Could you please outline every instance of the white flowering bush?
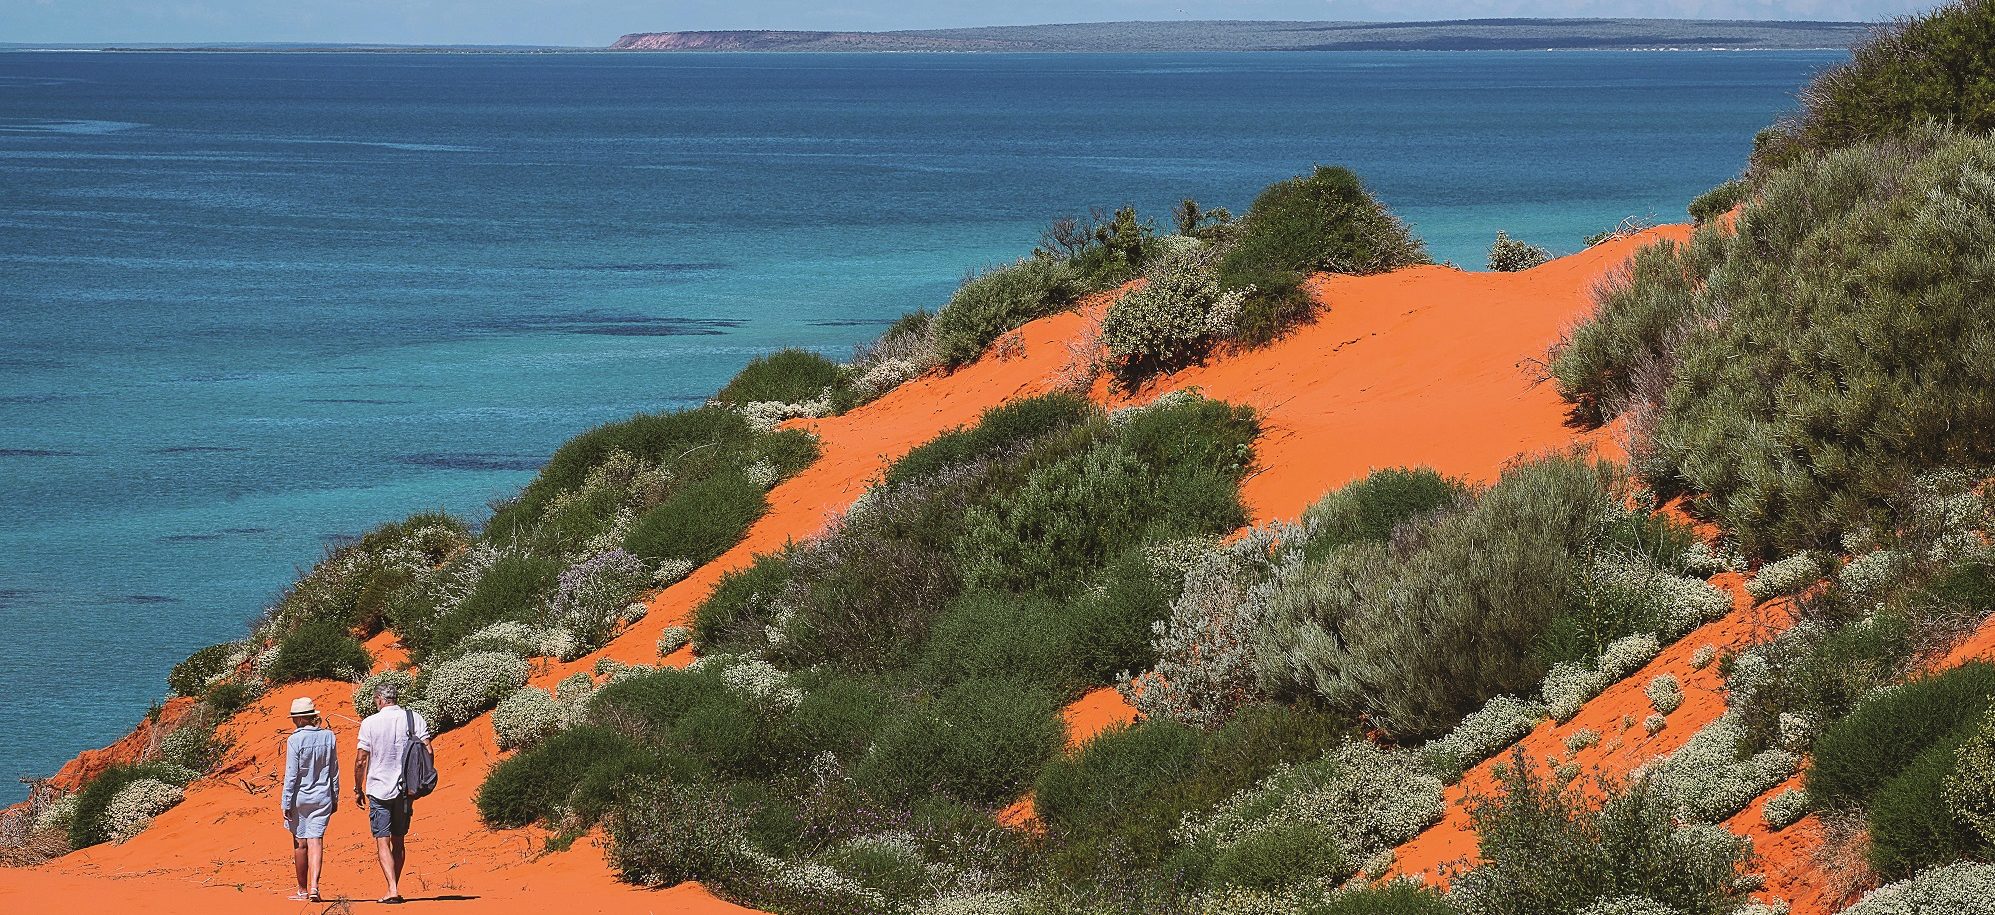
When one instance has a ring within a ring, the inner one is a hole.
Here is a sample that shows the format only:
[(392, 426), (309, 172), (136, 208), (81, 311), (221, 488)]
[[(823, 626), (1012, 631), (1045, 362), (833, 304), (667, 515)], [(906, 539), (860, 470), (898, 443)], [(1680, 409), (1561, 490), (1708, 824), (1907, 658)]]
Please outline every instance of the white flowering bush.
[(1667, 719), (1662, 714), (1652, 713), (1644, 719), (1643, 726), (1646, 733), (1652, 736), (1664, 730), (1667, 725)]
[(1281, 556), (1277, 545), (1303, 540), (1298, 528), (1279, 524), (1255, 529), (1234, 543), (1204, 556), (1186, 573), (1183, 587), (1167, 618), (1154, 624), (1152, 642), (1159, 660), (1149, 672), (1118, 678), (1118, 690), (1144, 717), (1176, 720), (1203, 728), (1217, 727), (1239, 708), (1262, 695), (1256, 644), (1262, 632), (1260, 619), (1279, 569), (1297, 567), (1300, 556)]
[(581, 652), (593, 650), (606, 642), (619, 621), (623, 619), (632, 598), (652, 581), (654, 570), (636, 556), (622, 549), (615, 549), (593, 555), (569, 567), (560, 574), (555, 593), (548, 599), (547, 616), (550, 626), (567, 630), (575, 635)]
[(1976, 730), (1955, 752), (1955, 765), (1943, 782), (1943, 798), (1954, 819), (1973, 830), (1985, 842), (1995, 845), (1995, 712), (1991, 712)]
[(1600, 899), (1580, 910), (1576, 915), (1683, 915), (1679, 911), (1645, 896), (1629, 895), (1617, 897)]
[(1592, 570), (1595, 580), (1604, 586), (1632, 596), (1655, 608), (1660, 619), (1662, 637), (1671, 641), (1698, 626), (1723, 617), (1731, 610), (1731, 599), (1726, 592), (1704, 580), (1676, 574), (1658, 566), (1646, 556), (1631, 551), (1596, 557)]
[(431, 720), (435, 729), (442, 730), (462, 725), (526, 684), (530, 671), (529, 662), (517, 656), (499, 652), (475, 652), (435, 666), (427, 672), (424, 695), (435, 706), (436, 716)]
[(562, 728), (565, 718), (563, 708), (553, 695), (538, 687), (524, 686), (507, 695), (493, 710), (492, 721), (499, 749), (508, 750), (529, 746)]
[(1492, 271), (1509, 272), (1524, 270), (1550, 262), (1553, 258), (1552, 254), (1545, 248), (1508, 236), (1506, 232), (1499, 230), (1487, 256), (1487, 269)]
[(40, 832), (53, 829), (68, 830), (77, 813), (79, 801), (79, 794), (71, 793), (62, 796), (45, 805), (37, 814), (32, 826), (32, 832)]
[(1855, 596), (1870, 597), (1882, 594), (1899, 580), (1910, 558), (1899, 550), (1879, 549), (1858, 556), (1845, 563), (1837, 574), (1838, 582)]
[(1718, 653), (1717, 648), (1709, 643), (1701, 646), (1694, 652), (1690, 662), (1693, 669), (1701, 670), (1707, 667), (1717, 659)]
[(1660, 642), (1652, 635), (1638, 634), (1619, 639), (1609, 645), (1591, 666), (1570, 661), (1554, 664), (1548, 672), (1542, 686), (1542, 697), (1547, 711), (1555, 721), (1564, 722), (1576, 715), (1584, 705), (1611, 685), (1639, 669), (1661, 652)]
[(156, 816), (180, 802), (184, 796), (183, 788), (158, 779), (146, 778), (135, 781), (121, 789), (114, 795), (106, 808), (104, 824), (111, 841), (121, 843), (141, 833)]
[(772, 429), (780, 423), (791, 419), (820, 417), (830, 414), (833, 410), (831, 399), (828, 391), (808, 401), (795, 402), (758, 401), (739, 404), (735, 408), (750, 424), (760, 429)]
[(753, 463), (743, 469), (743, 475), (752, 483), (760, 488), (767, 489), (773, 487), (781, 478), (780, 472), (771, 461), (764, 459)]
[(694, 662), (690, 669), (703, 670), (713, 668), (719, 669), (721, 682), (728, 687), (777, 709), (787, 711), (795, 709), (804, 699), (803, 691), (791, 684), (789, 674), (760, 658), (722, 654), (702, 658)]
[(1651, 785), (1676, 808), (1679, 817), (1688, 822), (1715, 822), (1738, 812), (1761, 794), (1790, 777), (1799, 767), (1801, 756), (1783, 749), (1768, 749), (1741, 760), (1739, 750), (1748, 735), (1739, 714), (1729, 711), (1703, 728), (1674, 753), (1651, 765), (1648, 774)]
[(1568, 752), (1572, 754), (1597, 745), (1600, 741), (1600, 733), (1588, 728), (1581, 728), (1567, 735), (1563, 742)]
[(664, 657), (675, 653), (690, 643), (692, 638), (692, 632), (690, 628), (683, 626), (671, 626), (664, 629), (661, 633), (657, 647), (659, 656)]
[(1102, 336), (1111, 357), (1128, 366), (1139, 366), (1144, 370), (1178, 365), (1201, 356), (1213, 342), (1230, 334), (1250, 289), (1221, 290), (1212, 254), (1201, 246), (1184, 246), (1170, 249), (1155, 258), (1146, 272), (1147, 283), (1112, 303), (1101, 321)]
[(922, 364), (911, 358), (889, 357), (869, 365), (853, 380), (852, 387), (862, 400), (870, 401), (920, 375), (925, 369)]
[(477, 651), (492, 651), (508, 653), (523, 657), (539, 656), (543, 636), (542, 631), (525, 623), (514, 621), (502, 621), (486, 627), (460, 640), (448, 650), (449, 654), (461, 655)]
[(1688, 572), (1706, 577), (1729, 571), (1737, 571), (1745, 566), (1745, 561), (1733, 545), (1724, 542), (1716, 546), (1699, 540), (1686, 549), (1681, 559), (1682, 566)]
[(696, 568), (696, 564), (689, 560), (681, 558), (669, 558), (659, 562), (653, 573), (653, 582), (660, 586), (670, 585), (686, 577)]
[(1756, 600), (1762, 601), (1798, 592), (1819, 580), (1823, 572), (1820, 558), (1811, 551), (1803, 551), (1764, 565), (1746, 584), (1746, 590)]
[(1444, 769), (1458, 773), (1494, 755), (1529, 734), (1548, 714), (1544, 704), (1506, 695), (1493, 698), (1477, 711), (1465, 717), (1461, 723), (1446, 735), (1426, 744), (1422, 752)]
[(1313, 827), (1334, 838), (1338, 849), (1353, 865), (1412, 838), (1444, 814), (1443, 783), (1413, 752), (1380, 748), (1364, 741), (1350, 741), (1310, 763), (1279, 766), (1259, 784), (1220, 803), (1204, 817), (1188, 818), (1179, 830), (1187, 845), (1207, 843), (1223, 849), (1266, 830), (1285, 827)]
[(1784, 749), (1797, 753), (1805, 752), (1812, 743), (1818, 730), (1812, 719), (1805, 715), (1797, 713), (1783, 712), (1777, 716), (1776, 723), (1780, 746)]
[(1028, 910), (1028, 899), (1021, 894), (999, 890), (987, 890), (939, 895), (923, 901), (912, 910), (912, 915), (1024, 915)]
[(352, 698), (353, 706), (357, 714), (363, 718), (379, 710), (375, 697), (375, 691), (383, 685), (392, 685), (397, 687), (400, 695), (405, 701), (413, 696), (415, 677), (405, 670), (385, 670), (367, 677), (356, 687)]
[(1878, 889), (1843, 911), (1843, 915), (1995, 915), (1995, 865), (1980, 863), (1958, 863), (1921, 872), (1913, 877)]
[(1645, 687), (1644, 692), (1656, 712), (1667, 715), (1679, 708), (1684, 699), (1684, 693), (1680, 681), (1672, 674), (1664, 673), (1652, 678)]
[(1762, 811), (1763, 820), (1770, 829), (1779, 830), (1793, 824), (1808, 814), (1811, 804), (1810, 800), (1805, 791), (1795, 788), (1788, 788), (1768, 800)]

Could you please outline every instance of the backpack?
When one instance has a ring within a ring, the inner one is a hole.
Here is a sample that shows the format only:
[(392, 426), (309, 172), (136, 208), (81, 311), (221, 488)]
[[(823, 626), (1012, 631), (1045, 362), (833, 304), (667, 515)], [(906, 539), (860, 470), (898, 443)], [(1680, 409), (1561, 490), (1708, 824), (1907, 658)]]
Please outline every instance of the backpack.
[(416, 737), (414, 711), (405, 708), (408, 741), (403, 758), (401, 787), (401, 798), (412, 799), (423, 797), (433, 792), (438, 785), (438, 776), (431, 747)]

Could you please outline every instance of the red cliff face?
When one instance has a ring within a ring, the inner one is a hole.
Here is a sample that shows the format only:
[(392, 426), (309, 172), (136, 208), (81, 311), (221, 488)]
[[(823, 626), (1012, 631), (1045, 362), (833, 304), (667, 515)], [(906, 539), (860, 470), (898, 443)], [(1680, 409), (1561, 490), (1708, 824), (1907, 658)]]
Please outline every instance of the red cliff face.
[(631, 33), (623, 36), (610, 46), (614, 50), (688, 51), (737, 51), (770, 50), (829, 38), (837, 33), (827, 32), (786, 31), (690, 31), (680, 32)]

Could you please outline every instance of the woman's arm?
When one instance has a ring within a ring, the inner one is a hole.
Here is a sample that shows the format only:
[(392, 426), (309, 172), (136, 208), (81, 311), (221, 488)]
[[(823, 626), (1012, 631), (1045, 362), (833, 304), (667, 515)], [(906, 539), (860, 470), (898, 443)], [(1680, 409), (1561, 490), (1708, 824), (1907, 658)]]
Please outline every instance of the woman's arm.
[(300, 780), (299, 745), (295, 739), (287, 739), (285, 767), (280, 799), (280, 809), (287, 814), (291, 811)]

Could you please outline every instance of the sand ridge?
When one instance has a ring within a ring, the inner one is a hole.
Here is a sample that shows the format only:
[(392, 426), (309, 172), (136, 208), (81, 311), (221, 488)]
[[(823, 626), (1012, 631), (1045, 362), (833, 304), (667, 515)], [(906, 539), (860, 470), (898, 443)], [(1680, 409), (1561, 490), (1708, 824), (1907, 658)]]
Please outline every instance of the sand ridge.
[[(1366, 277), (1315, 277), (1308, 292), (1328, 308), (1318, 320), (1265, 349), (1221, 356), (1127, 394), (1097, 380), (1091, 396), (1111, 407), (1139, 403), (1180, 388), (1256, 408), (1264, 427), (1243, 496), (1256, 523), (1293, 518), (1324, 492), (1382, 466), (1425, 465), (1473, 480), (1489, 480), (1518, 455), (1585, 444), (1615, 453), (1607, 436), (1576, 437), (1564, 424), (1565, 408), (1535, 365), (1561, 332), (1591, 309), (1590, 289), (1645, 243), (1689, 237), (1689, 226), (1666, 226), (1607, 242), (1521, 273), (1474, 273), (1433, 265)], [(226, 725), (237, 744), (220, 773), (190, 785), (187, 800), (130, 843), (93, 847), (34, 869), (0, 869), (0, 895), (14, 912), (72, 909), (78, 900), (165, 913), (306, 911), (282, 898), (289, 892), (288, 853), (270, 791), (281, 765), (282, 709), (292, 695), (316, 694), (322, 707), (351, 709), (349, 683), (288, 684), (262, 699)], [(973, 365), (913, 380), (871, 404), (840, 416), (795, 422), (821, 439), (821, 459), (770, 492), (770, 509), (735, 548), (650, 599), (650, 613), (598, 653), (568, 664), (541, 662), (532, 681), (546, 687), (603, 659), (655, 664), (657, 639), (665, 627), (682, 624), (725, 572), (747, 566), (755, 556), (818, 533), (899, 455), (1000, 403), (1061, 388), (1073, 381), (1072, 367), (1110, 298), (1096, 295), (1073, 310), (1027, 324)], [(452, 910), (525, 914), (551, 903), (572, 912), (746, 912), (692, 885), (653, 891), (618, 883), (593, 835), (560, 852), (544, 852), (545, 829), (491, 830), (479, 824), (472, 799), (485, 771), (500, 758), (486, 715), (436, 741), (445, 786), (418, 807), (407, 887), (415, 896), (452, 898)], [(1601, 743), (1602, 768), (1624, 769), (1679, 742), (1722, 708), (1713, 670), (1690, 672), (1687, 655), (1702, 643), (1740, 638), (1749, 611), (1737, 610), (1665, 651), (1650, 667), (1682, 668), (1687, 700), (1662, 733), (1636, 745)], [(380, 888), (358, 813), (342, 809), (329, 835), (326, 889), (367, 900)], [(1474, 851), (1458, 802), (1447, 819), (1401, 850), (1401, 869), (1417, 873)], [(1113, 689), (1087, 694), (1066, 711), (1071, 746), (1134, 715)], [(1652, 670), (1609, 689), (1573, 722), (1526, 738), (1533, 751), (1573, 728), (1619, 720)], [(334, 720), (349, 754), (353, 721)], [(1473, 771), (1450, 799), (1481, 783)], [(1028, 821), (1026, 801), (1009, 818)], [(667, 663), (691, 660), (683, 649)]]

